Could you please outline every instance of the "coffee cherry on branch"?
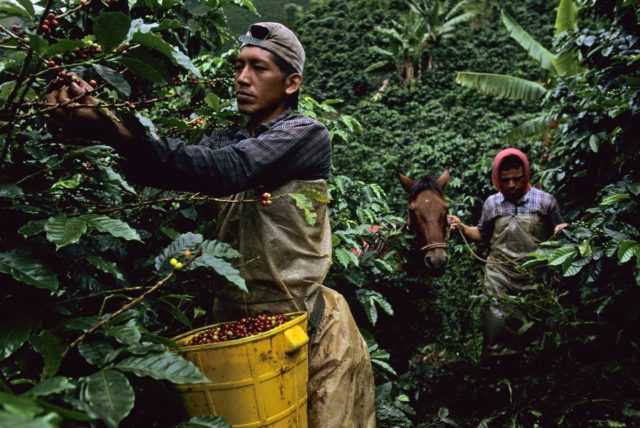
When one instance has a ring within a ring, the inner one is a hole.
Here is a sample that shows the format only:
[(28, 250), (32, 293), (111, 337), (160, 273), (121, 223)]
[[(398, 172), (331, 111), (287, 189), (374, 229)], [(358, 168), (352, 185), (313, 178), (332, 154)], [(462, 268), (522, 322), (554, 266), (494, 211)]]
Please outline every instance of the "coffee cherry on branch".
[(169, 262), (172, 267), (176, 267), (176, 265), (180, 262), (175, 258), (171, 258), (169, 261)]
[(261, 195), (260, 202), (263, 207), (265, 207), (270, 206), (272, 203), (272, 196), (270, 193), (266, 192), (265, 192)]

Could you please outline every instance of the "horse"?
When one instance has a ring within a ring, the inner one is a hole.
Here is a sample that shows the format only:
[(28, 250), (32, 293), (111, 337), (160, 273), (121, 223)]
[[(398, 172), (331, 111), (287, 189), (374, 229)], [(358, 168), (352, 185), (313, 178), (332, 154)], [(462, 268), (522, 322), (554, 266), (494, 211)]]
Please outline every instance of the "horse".
[(447, 243), (449, 228), (447, 220), (448, 204), (444, 195), (444, 189), (450, 178), (449, 171), (445, 170), (438, 178), (426, 176), (416, 181), (400, 173), (398, 175), (402, 186), (408, 194), (408, 206), (409, 212), (407, 222), (408, 228), (415, 233), (417, 248), (423, 255), (424, 264), (427, 268), (430, 275), (435, 277), (440, 276), (444, 273), (447, 262)]

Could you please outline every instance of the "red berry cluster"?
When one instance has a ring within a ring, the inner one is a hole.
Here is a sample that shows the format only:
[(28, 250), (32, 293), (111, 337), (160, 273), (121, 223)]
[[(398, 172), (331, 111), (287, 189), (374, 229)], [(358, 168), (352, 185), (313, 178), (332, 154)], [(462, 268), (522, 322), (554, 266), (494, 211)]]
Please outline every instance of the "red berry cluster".
[(191, 126), (194, 127), (200, 127), (205, 125), (205, 119), (200, 117), (195, 119), (191, 122)]
[(53, 12), (49, 12), (47, 16), (40, 27), (41, 32), (47, 35), (52, 35), (55, 31), (59, 24), (57, 17)]
[(288, 321), (286, 315), (282, 314), (262, 314), (257, 316), (244, 318), (240, 320), (227, 323), (208, 329), (197, 334), (187, 341), (187, 346), (200, 345), (227, 341), (251, 336), (268, 331)]
[(260, 201), (260, 202), (263, 207), (267, 207), (271, 205), (272, 203), (272, 196), (270, 193), (266, 192), (262, 193)]
[[(62, 68), (57, 71), (57, 76), (50, 84), (50, 89), (58, 89), (66, 85), (66, 86), (70, 85), (73, 80), (73, 73), (70, 72)], [(55, 60), (52, 59), (47, 61), (47, 65), (51, 68), (59, 66)]]
[(188, 79), (188, 83), (193, 86), (197, 85), (199, 82), (198, 78), (197, 78), (193, 76)]

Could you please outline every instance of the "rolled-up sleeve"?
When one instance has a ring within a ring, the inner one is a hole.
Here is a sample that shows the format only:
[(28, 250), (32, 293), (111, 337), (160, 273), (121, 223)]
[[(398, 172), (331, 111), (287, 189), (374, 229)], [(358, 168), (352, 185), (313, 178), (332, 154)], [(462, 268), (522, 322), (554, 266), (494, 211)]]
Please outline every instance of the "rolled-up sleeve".
[(128, 168), (135, 180), (147, 185), (178, 190), (200, 192), (215, 196), (234, 194), (262, 184), (280, 184), (295, 178), (327, 178), (330, 171), (330, 146), (328, 132), (322, 124), (300, 115), (297, 119), (279, 121), (256, 137), (242, 138), (220, 147), (215, 136), (206, 137), (197, 144), (188, 144), (179, 139), (153, 137), (145, 133), (138, 147), (121, 150), (127, 159)]

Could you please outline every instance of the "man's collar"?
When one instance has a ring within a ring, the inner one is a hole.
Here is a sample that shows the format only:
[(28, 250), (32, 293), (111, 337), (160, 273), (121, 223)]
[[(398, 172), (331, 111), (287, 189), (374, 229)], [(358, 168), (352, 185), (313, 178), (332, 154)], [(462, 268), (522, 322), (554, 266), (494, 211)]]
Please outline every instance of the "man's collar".
[[(276, 123), (282, 120), (291, 114), (292, 112), (291, 108), (288, 108), (279, 115), (272, 119), (258, 126), (256, 130), (255, 136), (259, 135), (263, 132), (271, 128)], [(247, 138), (251, 137), (250, 133), (246, 126), (241, 128), (240, 127), (236, 134), (241, 136)]]
[[(513, 205), (520, 205), (524, 204), (528, 202), (529, 196), (533, 188), (534, 187), (529, 187), (529, 188), (516, 202), (508, 201), (515, 204)], [(499, 192), (498, 201), (501, 204), (509, 200), (507, 200), (502, 192)]]

